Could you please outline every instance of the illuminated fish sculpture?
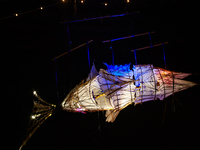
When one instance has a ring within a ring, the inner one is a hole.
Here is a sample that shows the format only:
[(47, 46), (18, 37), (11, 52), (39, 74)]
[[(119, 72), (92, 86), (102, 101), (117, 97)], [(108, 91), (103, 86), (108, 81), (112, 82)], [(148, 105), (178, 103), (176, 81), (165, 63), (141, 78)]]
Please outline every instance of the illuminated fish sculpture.
[[(61, 104), (60, 108), (67, 111), (76, 112), (85, 112), (106, 111), (105, 116), (107, 122), (113, 122), (116, 118), (120, 111), (132, 103), (137, 104), (157, 99), (162, 100), (167, 97), (175, 93), (186, 89), (195, 85), (196, 84), (182, 79), (190, 75), (189, 73), (183, 73), (165, 70), (165, 69), (155, 67), (152, 65), (134, 65), (130, 70), (130, 64), (126, 65), (122, 65), (118, 66), (109, 65), (105, 63), (107, 70), (101, 69), (98, 73), (94, 65), (93, 65), (90, 73), (86, 81), (83, 81), (73, 89), (70, 92), (66, 97)], [(48, 103), (43, 100), (39, 97), (34, 90), (34, 94), (38, 99), (34, 103), (33, 113), (32, 118), (32, 125), (29, 129), (25, 140), (21, 146), (20, 149), (25, 145), (28, 140), (38, 127), (56, 110), (56, 106)]]

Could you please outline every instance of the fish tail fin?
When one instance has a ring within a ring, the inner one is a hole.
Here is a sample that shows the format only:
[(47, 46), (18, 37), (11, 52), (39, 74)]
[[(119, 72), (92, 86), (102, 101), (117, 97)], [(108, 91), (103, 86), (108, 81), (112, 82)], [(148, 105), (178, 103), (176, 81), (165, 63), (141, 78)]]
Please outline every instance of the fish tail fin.
[(20, 150), (21, 150), (24, 145), (26, 145), (27, 142), (35, 132), (41, 125), (45, 120), (51, 116), (56, 107), (56, 105), (48, 103), (41, 98), (37, 94), (35, 90), (33, 93), (33, 94), (35, 97), (33, 101), (33, 107), (32, 111), (31, 120), (30, 120), (26, 135), (25, 134), (25, 138), (22, 144), (19, 149)]
[(105, 116), (106, 118), (107, 116), (106, 121), (107, 122), (114, 122), (120, 111), (118, 110), (114, 110), (116, 109), (112, 110), (107, 110)]

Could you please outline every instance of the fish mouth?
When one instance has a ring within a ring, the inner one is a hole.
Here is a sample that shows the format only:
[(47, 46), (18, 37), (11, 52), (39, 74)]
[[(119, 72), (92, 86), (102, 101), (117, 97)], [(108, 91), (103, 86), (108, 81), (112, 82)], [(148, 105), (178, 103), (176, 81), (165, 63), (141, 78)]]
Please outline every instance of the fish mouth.
[(84, 108), (81, 106), (80, 105), (77, 101), (73, 100), (75, 101), (71, 100), (69, 101), (68, 101), (64, 103), (61, 104), (62, 109), (63, 109), (69, 112), (85, 112), (86, 111), (85, 108)]

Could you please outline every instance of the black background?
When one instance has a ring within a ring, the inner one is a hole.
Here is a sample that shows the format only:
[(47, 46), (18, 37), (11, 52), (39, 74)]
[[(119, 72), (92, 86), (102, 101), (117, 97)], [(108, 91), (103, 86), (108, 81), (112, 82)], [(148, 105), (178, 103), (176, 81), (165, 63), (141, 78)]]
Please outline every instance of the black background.
[[(79, 19), (141, 11), (137, 14), (121, 17), (73, 23), (69, 25), (71, 48), (75, 47), (92, 39), (94, 40), (90, 45), (90, 55), (91, 62), (95, 60), (96, 69), (105, 68), (102, 62), (112, 63), (112, 57), (110, 47), (110, 43), (102, 43), (102, 41), (114, 38), (122, 37), (152, 31), (156, 31), (152, 36), (152, 43), (155, 44), (168, 40), (169, 44), (165, 45), (167, 69), (177, 71), (194, 73), (186, 79), (198, 83), (199, 83), (199, 56), (198, 52), (199, 48), (198, 34), (198, 8), (197, 4), (187, 1), (151, 0), (136, 0), (132, 1), (128, 4), (122, 0), (110, 0), (107, 7), (104, 6), (105, 1), (98, 0), (86, 0), (83, 5), (77, 0), (77, 12), (75, 15), (73, 1), (70, 1), (29, 13), (25, 13), (20, 15), (20, 12), (26, 12), (43, 6), (47, 6), (59, 2), (54, 0), (48, 1), (39, 1), (35, 0), (23, 1), (10, 1), (4, 0), (0, 2), (1, 10), (1, 18), (13, 15), (12, 17), (0, 20), (1, 26), (1, 41), (2, 79), (5, 98), (2, 98), (3, 105), (2, 124), (5, 125), (6, 133), (5, 137), (7, 146), (16, 149), (20, 146), (24, 137), (31, 113), (33, 95), (32, 97), (33, 88), (45, 100), (51, 103), (57, 103), (55, 73), (55, 62), (51, 59), (69, 50), (68, 39), (66, 29), (62, 21)], [(182, 108), (176, 100), (175, 105), (176, 112), (171, 111), (173, 110), (172, 96), (167, 99), (167, 108), (165, 122), (163, 126), (162, 123), (165, 105), (165, 101), (146, 102), (141, 105), (134, 106), (132, 105), (122, 110), (114, 123), (106, 123), (103, 111), (98, 113), (77, 114), (65, 112), (59, 112), (47, 120), (36, 132), (28, 142), (24, 149), (62, 149), (73, 148), (78, 149), (82, 148), (93, 149), (110, 149), (123, 147), (126, 148), (148, 148), (171, 149), (198, 146), (199, 132), (199, 85), (174, 95), (181, 102)], [(57, 60), (59, 90), (60, 102), (71, 89), (83, 79), (87, 77), (89, 70), (87, 59), (87, 47), (85, 46), (62, 57)], [(113, 46), (115, 57), (115, 64), (135, 63), (133, 54), (130, 50), (150, 45), (148, 35), (145, 36), (113, 42)], [(138, 63), (145, 64), (152, 63), (156, 66), (164, 68), (162, 50), (161, 46), (150, 49), (144, 50), (137, 53)], [(15, 13), (19, 13), (18, 17), (14, 16)]]

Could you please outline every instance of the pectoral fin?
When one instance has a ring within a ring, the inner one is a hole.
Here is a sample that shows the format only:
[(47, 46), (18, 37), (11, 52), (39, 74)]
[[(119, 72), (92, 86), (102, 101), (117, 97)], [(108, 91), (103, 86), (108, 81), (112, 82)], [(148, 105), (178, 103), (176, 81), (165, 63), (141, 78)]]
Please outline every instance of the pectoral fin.
[(107, 110), (106, 113), (105, 117), (107, 117), (106, 122), (114, 122), (120, 111), (118, 110)]

